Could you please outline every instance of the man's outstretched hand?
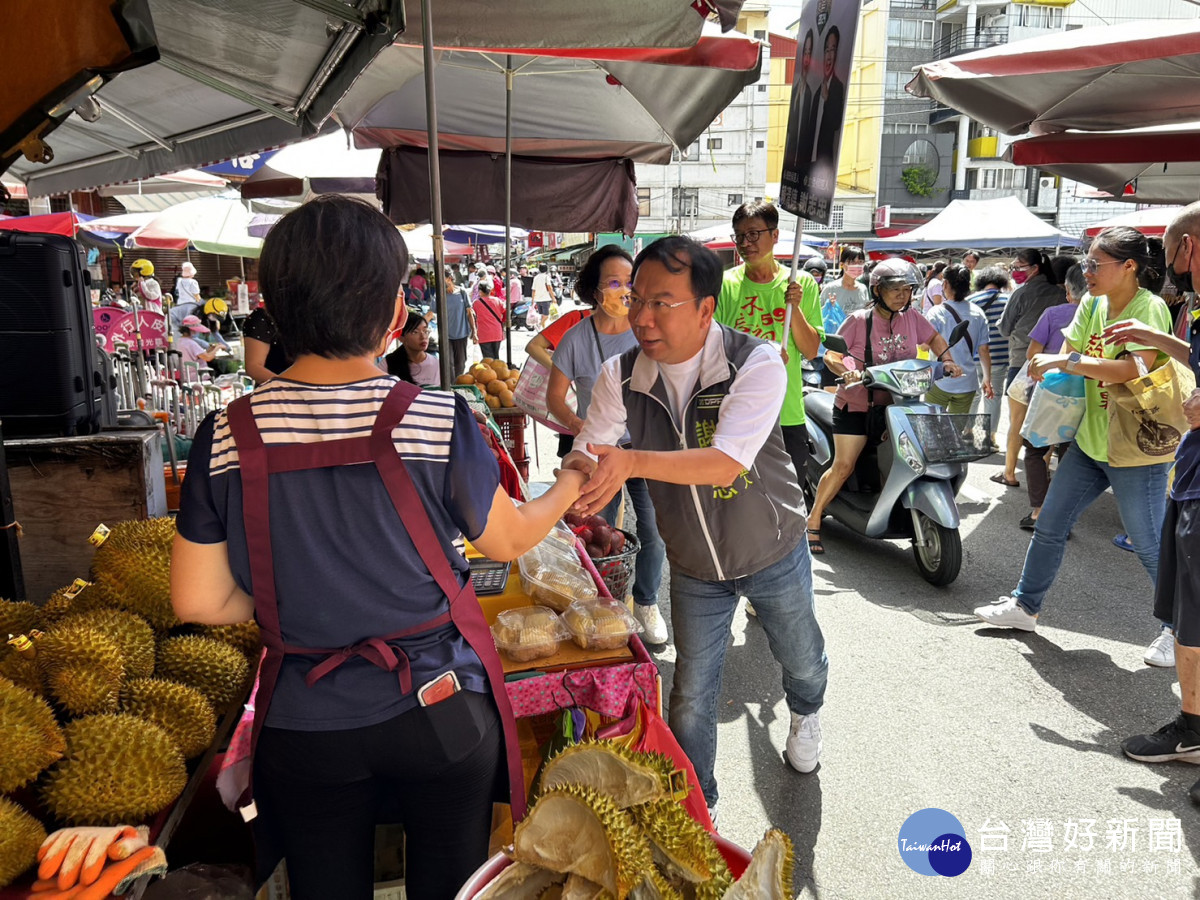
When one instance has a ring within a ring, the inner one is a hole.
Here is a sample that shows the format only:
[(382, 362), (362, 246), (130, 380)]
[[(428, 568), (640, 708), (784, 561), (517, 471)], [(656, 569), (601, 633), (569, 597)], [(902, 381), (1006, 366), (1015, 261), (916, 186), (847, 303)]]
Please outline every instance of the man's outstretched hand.
[(598, 514), (621, 489), (627, 480), (633, 476), (634, 453), (615, 446), (588, 444), (588, 451), (597, 457), (597, 462), (589, 480), (583, 487), (581, 494), (574, 507), (575, 511), (582, 515)]

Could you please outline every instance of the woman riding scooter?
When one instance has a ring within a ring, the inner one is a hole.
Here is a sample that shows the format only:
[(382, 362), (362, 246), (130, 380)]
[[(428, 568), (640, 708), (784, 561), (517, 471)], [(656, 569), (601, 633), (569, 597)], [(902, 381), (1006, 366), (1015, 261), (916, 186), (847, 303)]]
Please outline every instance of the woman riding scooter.
[(852, 473), (859, 457), (870, 441), (874, 445), (881, 442), (886, 431), (880, 412), (892, 401), (885, 391), (871, 391), (859, 384), (865, 368), (881, 363), (916, 358), (920, 344), (927, 344), (942, 363), (946, 375), (959, 376), (962, 370), (950, 359), (947, 342), (912, 304), (913, 290), (918, 281), (910, 263), (902, 259), (889, 259), (878, 264), (871, 272), (869, 283), (871, 304), (848, 317), (837, 333), (846, 341), (848, 351), (845, 355), (829, 350), (824, 357), (826, 367), (843, 381), (836, 394), (833, 412), (834, 460), (819, 482), (808, 520), (809, 549), (815, 556), (825, 553), (819, 532), (825, 509)]

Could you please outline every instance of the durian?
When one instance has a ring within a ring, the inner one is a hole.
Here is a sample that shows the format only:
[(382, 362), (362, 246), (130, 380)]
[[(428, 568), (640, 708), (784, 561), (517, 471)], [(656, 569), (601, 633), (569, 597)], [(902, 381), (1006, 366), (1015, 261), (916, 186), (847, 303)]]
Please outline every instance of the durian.
[(565, 877), (561, 874), (520, 862), (515, 862), (508, 866), (488, 884), (484, 890), (478, 894), (476, 900), (523, 900), (540, 897), (541, 893), (552, 885), (560, 884)]
[(40, 670), (34, 658), (24, 655), (8, 644), (0, 643), (0, 678), (5, 678), (30, 691), (39, 696), (46, 696), (46, 687)]
[(792, 885), (793, 881), (794, 853), (790, 838), (783, 832), (777, 829), (770, 829), (754, 849), (751, 861), (740, 879), (725, 891), (722, 900), (787, 900), (794, 896)]
[(36, 661), (43, 674), (49, 694), (68, 714), (75, 716), (115, 711), (125, 671), (125, 656), (118, 644), (99, 630), (80, 623), (63, 622), (36, 642)]
[(37, 852), (47, 835), (41, 823), (17, 804), (6, 798), (0, 796), (0, 888), (7, 886), (37, 861)]
[(0, 679), (0, 793), (10, 793), (35, 779), (41, 772), (59, 759), (65, 750), (64, 736), (49, 705), (38, 696), (6, 679)]
[(671, 885), (657, 869), (651, 868), (644, 876), (642, 881), (631, 891), (630, 900), (683, 900), (683, 894)]
[(181, 636), (164, 639), (159, 645), (158, 660), (155, 673), (158, 677), (188, 685), (201, 691), (218, 714), (223, 713), (236, 700), (240, 700), (249, 678), (249, 666), (245, 657), (230, 645), (211, 638), (196, 636)]
[(38, 622), (38, 609), (34, 604), (26, 602), (17, 602), (0, 599), (0, 643), (11, 637), (27, 633), (35, 628)]
[(124, 661), (124, 679), (146, 678), (152, 675), (155, 667), (156, 651), (154, 631), (146, 621), (133, 613), (117, 609), (97, 609), (86, 612), (69, 615), (61, 620), (55, 630), (67, 627), (78, 626), (94, 629), (112, 640), (121, 651)]
[(212, 626), (199, 626), (195, 633), (221, 641), (234, 647), (246, 657), (252, 668), (257, 667), (262, 646), (261, 633), (259, 627), (256, 622), (251, 621), (234, 625)]
[(572, 873), (567, 879), (563, 887), (562, 900), (614, 900), (613, 895), (599, 885)]
[(101, 591), (93, 585), (88, 585), (76, 590), (74, 584), (56, 590), (39, 610), (38, 627), (47, 631), (67, 615), (99, 609), (110, 608), (105, 601)]
[(636, 807), (629, 811), (650, 842), (655, 863), (673, 878), (696, 884), (720, 878), (728, 873), (727, 866), (707, 831), (700, 825), (674, 800), (667, 799)]
[(55, 818), (73, 825), (112, 825), (122, 823), (135, 824), (161, 811), (179, 796), (188, 781), (183, 756), (163, 729), (134, 715), (121, 713), (90, 716), (73, 721), (65, 727), (67, 755), (51, 769), (43, 782), (42, 801)]
[[(568, 747), (548, 761), (541, 774), (541, 791), (565, 784), (578, 784), (587, 786), (607, 796), (622, 809), (671, 797), (672, 783), (680, 773), (663, 755), (636, 752), (609, 741), (586, 741)], [(684, 779), (684, 796), (687, 783)]]
[(92, 569), (95, 588), (99, 590), (107, 605), (128, 610), (141, 616), (159, 631), (166, 631), (180, 624), (171, 603), (169, 578), (172, 546), (175, 534), (174, 520), (167, 518), (122, 522), (114, 526), (93, 557)]
[(626, 812), (620, 809), (608, 798), (586, 787), (570, 784), (545, 792), (515, 830), (513, 855), (518, 860), (563, 873), (574, 873), (602, 886), (620, 900), (624, 900), (652, 864), (650, 845)]
[(184, 684), (152, 678), (130, 680), (122, 692), (120, 707), (122, 712), (130, 713), (158, 725), (169, 735), (186, 759), (190, 759), (203, 753), (211, 744), (215, 735), (216, 718), (212, 706), (201, 692)]

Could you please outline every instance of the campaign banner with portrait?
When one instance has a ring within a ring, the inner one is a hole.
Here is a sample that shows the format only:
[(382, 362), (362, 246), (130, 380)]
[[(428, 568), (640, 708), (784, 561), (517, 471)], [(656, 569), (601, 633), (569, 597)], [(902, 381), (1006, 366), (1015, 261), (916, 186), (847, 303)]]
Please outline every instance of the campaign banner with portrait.
[(797, 35), (798, 46), (787, 127), (780, 191), (780, 205), (788, 212), (826, 225), (830, 222), (852, 60), (861, 0), (806, 0), (801, 13)]

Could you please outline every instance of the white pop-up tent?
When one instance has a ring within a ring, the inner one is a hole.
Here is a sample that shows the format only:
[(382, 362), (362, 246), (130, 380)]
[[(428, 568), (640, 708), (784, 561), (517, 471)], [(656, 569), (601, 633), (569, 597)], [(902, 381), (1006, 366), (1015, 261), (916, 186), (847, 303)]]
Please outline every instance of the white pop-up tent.
[(865, 241), (865, 250), (909, 250), (972, 249), (1078, 247), (1079, 240), (1049, 224), (1031, 212), (1015, 196), (990, 200), (954, 200), (932, 220), (909, 232), (891, 237)]

